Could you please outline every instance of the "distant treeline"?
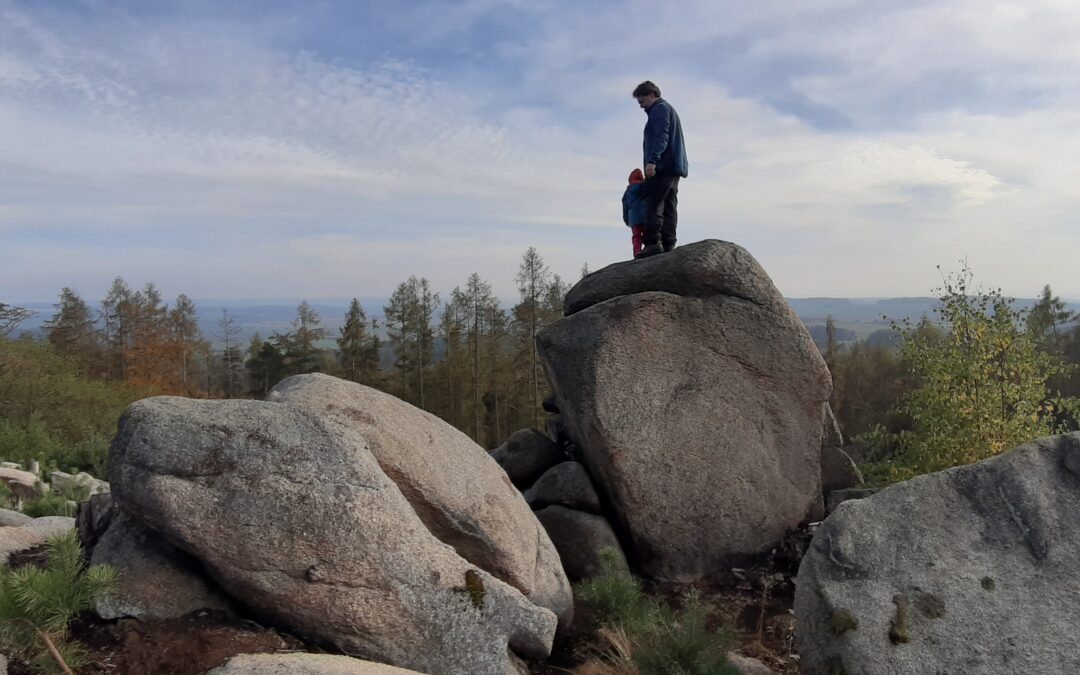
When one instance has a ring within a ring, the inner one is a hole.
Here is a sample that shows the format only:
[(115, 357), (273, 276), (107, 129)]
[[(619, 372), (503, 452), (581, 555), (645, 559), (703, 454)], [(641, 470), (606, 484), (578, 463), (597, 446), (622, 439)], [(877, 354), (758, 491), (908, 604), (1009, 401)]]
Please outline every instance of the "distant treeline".
[[(290, 328), (241, 341), (235, 316), (223, 309), (214, 335), (205, 335), (197, 322), (195, 303), (183, 293), (169, 305), (152, 282), (138, 289), (117, 277), (95, 311), (72, 288), (62, 288), (53, 315), (41, 326), (39, 342), (81, 377), (93, 381), (123, 385), (125, 391), (204, 397), (261, 397), (281, 379), (299, 373), (324, 372), (385, 390), (445, 419), (487, 447), (492, 447), (516, 429), (541, 424), (541, 402), (548, 392), (535, 347), (535, 337), (542, 328), (562, 315), (562, 299), (570, 286), (551, 271), (533, 247), (524, 252), (515, 278), (519, 296), (509, 309), (494, 296), (491, 285), (475, 273), (444, 297), (432, 290), (428, 280), (414, 276), (399, 284), (385, 305), (381, 322), (369, 318), (358, 300), (351, 301), (339, 330), (333, 336), (324, 328), (322, 319), (307, 301), (300, 302)], [(31, 312), (0, 304), (2, 335), (12, 335)], [(22, 342), (35, 342), (33, 335), (23, 334)]]
[[(542, 424), (541, 402), (548, 392), (535, 346), (536, 333), (562, 315), (562, 299), (570, 286), (550, 270), (532, 247), (523, 254), (515, 279), (519, 295), (512, 306), (497, 299), (489, 283), (475, 273), (444, 297), (432, 290), (427, 280), (413, 276), (399, 284), (382, 309), (382, 320), (371, 319), (355, 298), (332, 335), (309, 302), (300, 302), (290, 328), (241, 340), (235, 316), (223, 308), (213, 335), (205, 335), (196, 321), (196, 304), (184, 294), (167, 304), (152, 282), (135, 289), (118, 277), (94, 310), (71, 288), (62, 288), (52, 314), (39, 330), (13, 338), (30, 311), (0, 303), (0, 423), (0, 456), (8, 447), (83, 447), (82, 454), (65, 460), (91, 466), (87, 453), (99, 455), (125, 403), (145, 395), (170, 394), (198, 397), (261, 397), (282, 378), (301, 373), (324, 372), (382, 389), (437, 415), (491, 449), (516, 429)], [(824, 325), (808, 326), (834, 377), (833, 406), (846, 436), (856, 440), (875, 430), (898, 434), (913, 427), (900, 402), (922, 384), (902, 346), (903, 330), (878, 330), (862, 341), (829, 318)], [(1016, 314), (1019, 326), (1043, 351), (1068, 364), (1080, 364), (1080, 334), (1074, 313), (1047, 288), (1036, 303)], [(1070, 396), (1080, 395), (1080, 380), (1073, 370), (1047, 383), (1053, 391)], [(923, 336), (944, 330), (926, 319), (917, 328)]]

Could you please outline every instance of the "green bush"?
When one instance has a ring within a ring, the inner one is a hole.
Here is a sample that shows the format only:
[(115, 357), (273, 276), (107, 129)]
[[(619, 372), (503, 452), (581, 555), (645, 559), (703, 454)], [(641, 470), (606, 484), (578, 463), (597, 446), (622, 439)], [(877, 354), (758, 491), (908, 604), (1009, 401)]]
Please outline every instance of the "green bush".
[[(617, 553), (610, 550), (601, 551), (602, 573), (577, 586), (577, 596), (599, 614), (602, 624), (610, 635), (625, 636), (628, 643), (629, 659), (643, 675), (738, 675), (739, 671), (727, 662), (726, 654), (732, 643), (731, 634), (722, 630), (709, 630), (707, 623), (707, 611), (698, 592), (692, 590), (683, 597), (683, 609), (677, 611), (644, 594), (640, 582), (621, 567)], [(610, 660), (624, 660), (626, 647), (620, 646), (601, 654)]]
[(60, 664), (50, 651), (50, 644), (72, 670), (85, 665), (85, 652), (79, 645), (68, 641), (69, 624), (75, 616), (91, 607), (97, 598), (110, 591), (115, 582), (115, 570), (106, 566), (87, 567), (77, 534), (71, 531), (50, 540), (47, 545), (48, 561), (44, 569), (29, 565), (13, 570), (6, 566), (0, 567), (0, 642), (8, 649), (30, 660), (40, 673), (62, 672)]
[(101, 477), (105, 475), (109, 441), (103, 436), (93, 433), (82, 439), (74, 441), (64, 440), (39, 420), (31, 420), (23, 424), (16, 424), (10, 420), (0, 419), (0, 459), (26, 464), (30, 459), (39, 461), (44, 471), (59, 470), (74, 473), (85, 471), (96, 477)]
[(38, 459), (45, 468), (55, 468), (66, 471), (84, 470), (98, 477), (103, 477), (108, 440), (114, 435), (118, 418), (128, 404), (141, 397), (139, 392), (121, 383), (93, 380), (83, 375), (76, 364), (55, 354), (49, 345), (26, 340), (7, 340), (0, 337), (0, 459), (18, 461)]

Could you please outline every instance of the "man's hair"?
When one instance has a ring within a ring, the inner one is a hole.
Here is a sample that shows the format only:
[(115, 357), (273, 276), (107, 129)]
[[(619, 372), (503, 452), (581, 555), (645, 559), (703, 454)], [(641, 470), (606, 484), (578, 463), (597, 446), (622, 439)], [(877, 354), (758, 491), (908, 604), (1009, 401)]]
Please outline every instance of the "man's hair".
[(641, 96), (652, 95), (659, 97), (662, 95), (657, 85), (650, 81), (644, 81), (634, 89), (632, 96), (636, 98)]

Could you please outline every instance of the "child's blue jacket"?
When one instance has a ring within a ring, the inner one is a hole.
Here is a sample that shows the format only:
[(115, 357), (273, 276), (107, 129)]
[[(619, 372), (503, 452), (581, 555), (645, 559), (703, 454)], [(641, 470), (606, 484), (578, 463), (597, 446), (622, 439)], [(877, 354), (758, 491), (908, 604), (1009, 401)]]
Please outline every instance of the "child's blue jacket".
[(628, 185), (622, 198), (624, 223), (628, 226), (643, 225), (645, 222), (645, 205), (642, 196), (642, 189), (645, 183), (637, 183)]

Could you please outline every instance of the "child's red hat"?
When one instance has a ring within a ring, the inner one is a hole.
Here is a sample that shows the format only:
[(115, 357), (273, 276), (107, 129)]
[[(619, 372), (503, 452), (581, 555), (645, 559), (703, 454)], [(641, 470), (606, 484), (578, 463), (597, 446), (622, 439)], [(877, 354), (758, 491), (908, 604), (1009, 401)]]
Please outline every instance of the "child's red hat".
[(641, 169), (635, 168), (630, 174), (628, 179), (630, 184), (644, 182), (645, 179)]

